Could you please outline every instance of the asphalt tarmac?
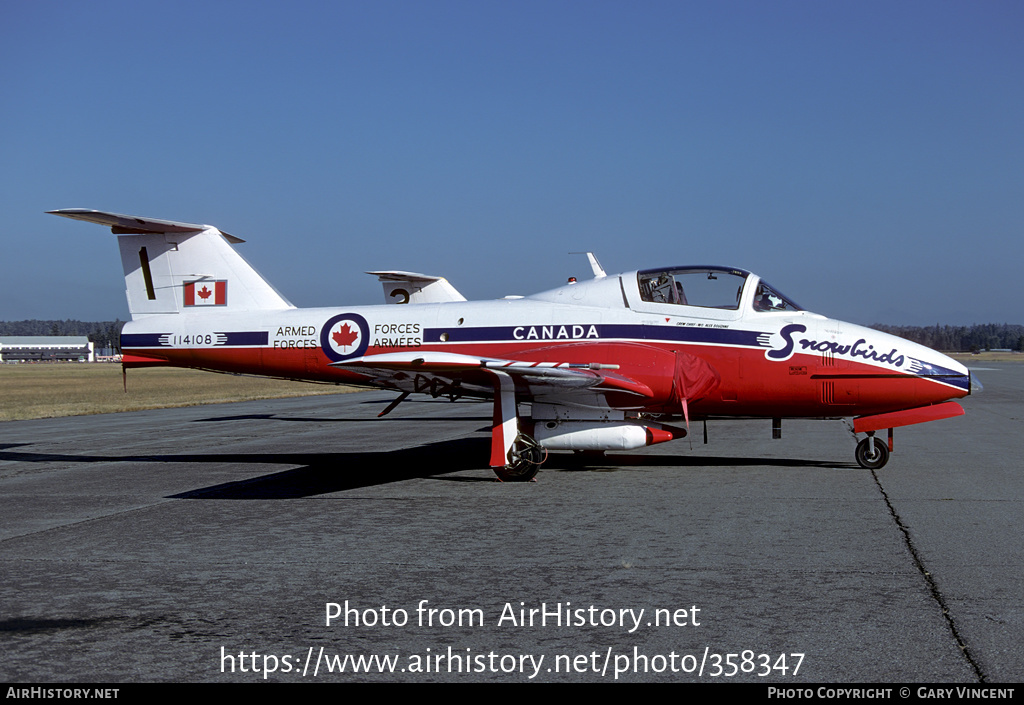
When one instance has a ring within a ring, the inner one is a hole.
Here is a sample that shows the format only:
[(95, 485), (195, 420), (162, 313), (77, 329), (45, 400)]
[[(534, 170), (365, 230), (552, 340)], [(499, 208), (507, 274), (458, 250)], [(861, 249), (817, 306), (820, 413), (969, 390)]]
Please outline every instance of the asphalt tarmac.
[(890, 464), (873, 473), (855, 465), (853, 436), (842, 421), (784, 421), (782, 440), (772, 440), (770, 421), (708, 423), (709, 446), (696, 425), (692, 439), (582, 463), (553, 454), (533, 483), (501, 484), (486, 467), (490, 405), (409, 400), (382, 420), (375, 417), (393, 396), (376, 392), (0, 424), (0, 682), (214, 681), (593, 682), (625, 681), (811, 683), (893, 682), (1008, 683), (1024, 681), (1024, 475), (1024, 364), (990, 363), (977, 373), (987, 388), (963, 401), (965, 416), (897, 430)]

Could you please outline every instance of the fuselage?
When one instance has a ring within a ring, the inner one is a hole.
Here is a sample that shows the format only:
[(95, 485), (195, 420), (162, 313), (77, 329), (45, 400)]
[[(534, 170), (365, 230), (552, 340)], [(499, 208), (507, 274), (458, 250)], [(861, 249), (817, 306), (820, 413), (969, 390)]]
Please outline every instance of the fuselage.
[[(654, 413), (677, 413), (678, 359), (699, 360), (705, 366), (700, 397), (690, 400), (689, 413), (692, 418), (723, 416), (776, 417), (841, 417), (877, 414), (933, 404), (969, 395), (970, 375), (963, 365), (933, 350), (884, 333), (802, 310), (748, 271), (716, 267), (683, 267), (625, 273), (568, 285), (528, 297), (485, 301), (306, 309), (288, 308), (229, 313), (207, 310), (170, 316), (143, 316), (125, 325), (121, 342), (126, 366), (161, 364), (325, 382), (357, 384), (421, 392), (422, 381), (409, 374), (369, 375), (336, 365), (381, 354), (415, 351), (455, 353), (486, 358), (616, 365), (616, 374), (644, 384), (651, 395), (606, 393), (597, 402)], [(491, 381), (462, 378), (463, 392), (489, 396)]]

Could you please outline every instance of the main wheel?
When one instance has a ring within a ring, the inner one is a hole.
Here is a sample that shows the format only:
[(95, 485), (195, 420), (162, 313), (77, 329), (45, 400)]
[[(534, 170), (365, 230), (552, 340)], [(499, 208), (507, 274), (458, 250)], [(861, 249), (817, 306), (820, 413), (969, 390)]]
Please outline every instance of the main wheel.
[(866, 469), (879, 469), (888, 463), (889, 455), (888, 445), (881, 439), (871, 436), (860, 441), (857, 446), (855, 454), (856, 460), (859, 465)]
[(517, 439), (510, 452), (510, 463), (502, 468), (494, 468), (495, 475), (503, 482), (527, 482), (533, 479), (539, 470), (539, 466), (546, 458), (546, 450), (531, 438), (521, 434)]

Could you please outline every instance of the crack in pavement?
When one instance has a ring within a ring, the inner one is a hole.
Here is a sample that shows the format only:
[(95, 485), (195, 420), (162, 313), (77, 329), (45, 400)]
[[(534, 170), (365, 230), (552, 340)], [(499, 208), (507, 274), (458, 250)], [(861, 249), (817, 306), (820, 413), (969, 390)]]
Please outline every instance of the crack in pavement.
[(957, 646), (981, 683), (988, 682), (971, 650), (962, 638), (948, 606), (931, 573), (927, 571), (907, 528), (903, 522), (882, 485), (876, 471), (871, 469), (872, 477), (888, 508), (891, 516), (904, 538), (904, 542), (912, 557), (914, 564), (926, 582), (932, 597), (938, 605)]

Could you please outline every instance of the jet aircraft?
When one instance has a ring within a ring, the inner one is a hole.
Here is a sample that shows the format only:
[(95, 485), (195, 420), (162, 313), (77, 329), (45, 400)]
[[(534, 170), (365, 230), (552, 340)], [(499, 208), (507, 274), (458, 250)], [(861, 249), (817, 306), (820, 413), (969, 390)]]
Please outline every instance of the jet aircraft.
[[(588, 253), (594, 277), (529, 296), (469, 302), (444, 278), (400, 271), (369, 271), (383, 283), (386, 305), (332, 308), (297, 308), (287, 301), (236, 252), (234, 245), (243, 241), (212, 226), (68, 208), (51, 214), (108, 226), (118, 237), (132, 320), (124, 326), (121, 339), (124, 368), (164, 365), (380, 388), (399, 393), (381, 416), (414, 392), (447, 399), (493, 399), (493, 423), (489, 464), (502, 481), (531, 481), (549, 452), (627, 450), (685, 437), (693, 421), (706, 421), (718, 418), (772, 419), (773, 437), (780, 437), (782, 418), (853, 418), (853, 432), (866, 434), (855, 448), (858, 465), (876, 470), (886, 464), (893, 446), (893, 428), (964, 414), (956, 399), (970, 394), (973, 381), (966, 367), (942, 354), (900, 338), (807, 311), (753, 273), (731, 266), (673, 266), (607, 275), (592, 254)], [(887, 428), (888, 442), (874, 435)]]

